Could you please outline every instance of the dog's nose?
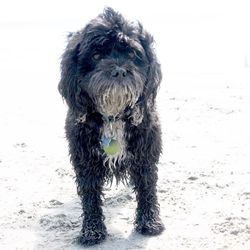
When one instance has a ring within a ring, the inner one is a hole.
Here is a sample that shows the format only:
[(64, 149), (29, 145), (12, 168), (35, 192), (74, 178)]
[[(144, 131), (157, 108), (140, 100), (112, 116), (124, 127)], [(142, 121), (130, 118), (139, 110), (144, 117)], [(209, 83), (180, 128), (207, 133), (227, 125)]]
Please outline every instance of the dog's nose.
[(114, 68), (111, 72), (111, 76), (114, 77), (126, 77), (127, 73), (126, 69), (122, 68), (123, 67), (116, 66), (115, 69)]

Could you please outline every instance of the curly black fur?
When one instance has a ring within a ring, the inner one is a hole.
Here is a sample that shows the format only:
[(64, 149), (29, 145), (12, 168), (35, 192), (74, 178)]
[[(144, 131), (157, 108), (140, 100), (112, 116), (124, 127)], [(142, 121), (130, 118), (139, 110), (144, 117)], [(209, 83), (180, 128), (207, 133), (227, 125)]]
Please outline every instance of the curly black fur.
[[(152, 36), (144, 30), (140, 23), (131, 23), (124, 19), (121, 15), (110, 8), (106, 8), (103, 13), (93, 20), (82, 30), (69, 36), (69, 42), (62, 57), (61, 68), (61, 80), (59, 84), (59, 91), (66, 101), (69, 107), (65, 126), (71, 160), (76, 174), (77, 192), (81, 199), (83, 210), (83, 227), (79, 238), (79, 242), (86, 245), (96, 244), (104, 240), (107, 235), (102, 208), (103, 185), (115, 176), (118, 182), (130, 180), (134, 188), (138, 204), (136, 212), (135, 226), (137, 231), (146, 235), (157, 235), (163, 231), (164, 227), (159, 217), (159, 206), (156, 193), (157, 173), (157, 164), (161, 151), (161, 131), (155, 107), (155, 99), (161, 79), (161, 70), (152, 46), (153, 42)], [(122, 86), (114, 96), (129, 92), (131, 101), (121, 100), (121, 106), (117, 112), (121, 111), (121, 118), (125, 124), (124, 131), (124, 141), (126, 153), (126, 157), (116, 163), (114, 167), (110, 168), (109, 164), (105, 164), (105, 154), (100, 143), (104, 124), (103, 117), (106, 106), (98, 103), (99, 96), (106, 92), (105, 88), (117, 88), (118, 83)], [(127, 74), (119, 78), (113, 78), (118, 65)]]

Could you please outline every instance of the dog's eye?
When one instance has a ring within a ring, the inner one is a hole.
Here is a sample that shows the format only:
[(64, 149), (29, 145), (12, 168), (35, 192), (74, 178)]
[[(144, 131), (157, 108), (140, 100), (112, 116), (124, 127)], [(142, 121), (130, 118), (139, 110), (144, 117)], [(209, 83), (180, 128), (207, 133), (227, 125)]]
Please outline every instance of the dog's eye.
[(100, 55), (102, 54), (97, 53), (95, 54), (91, 57), (95, 60), (100, 60), (102, 56)]
[(128, 53), (128, 56), (130, 59), (134, 59), (135, 57), (135, 53), (136, 52), (132, 51)]

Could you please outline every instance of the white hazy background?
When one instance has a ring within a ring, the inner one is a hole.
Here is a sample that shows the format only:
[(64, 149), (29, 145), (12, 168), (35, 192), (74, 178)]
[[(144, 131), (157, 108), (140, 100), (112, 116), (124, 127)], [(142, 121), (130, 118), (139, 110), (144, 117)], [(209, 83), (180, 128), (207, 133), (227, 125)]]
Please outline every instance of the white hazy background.
[[(64, 121), (67, 109), (56, 89), (60, 78), (60, 58), (66, 45), (66, 39), (68, 32), (76, 31), (84, 27), (87, 22), (101, 13), (105, 6), (110, 6), (132, 20), (139, 20), (154, 37), (157, 54), (162, 67), (163, 79), (158, 98), (158, 108), (162, 123), (164, 149), (159, 165), (159, 193), (162, 217), (167, 228), (164, 234), (158, 238), (145, 239), (135, 235), (130, 235), (135, 204), (130, 200), (124, 205), (115, 200), (113, 193), (109, 194), (109, 203), (106, 221), (111, 235), (106, 244), (97, 249), (179, 249), (249, 249), (249, 234), (250, 208), (249, 199), (250, 183), (249, 179), (250, 123), (250, 1), (211, 0), (139, 1), (66, 0), (20, 1), (7, 0), (0, 2), (0, 249), (74, 249), (70, 243), (80, 230), (79, 217), (81, 213), (70, 166), (67, 155), (67, 144), (64, 138)], [(130, 215), (124, 220), (118, 220), (123, 215)], [(73, 227), (65, 230), (68, 222)]]
[(101, 12), (104, 6), (111, 6), (133, 20), (140, 20), (146, 28), (154, 35), (158, 56), (162, 66), (164, 79), (162, 85), (162, 89), (177, 88), (179, 92), (194, 91), (207, 87), (207, 81), (215, 88), (220, 88), (219, 84), (237, 80), (236, 82), (246, 79), (250, 69), (250, 35), (249, 28), (250, 24), (249, 5), (248, 1), (184, 1), (95, 1), (26, 1), (28, 0), (18, 1), (1, 1), (0, 8), (0, 104), (1, 123), (11, 118), (6, 131), (1, 131), (1, 140), (6, 140), (7, 144), (19, 137), (25, 138), (27, 134), (47, 133), (47, 131), (37, 131), (36, 126), (27, 126), (28, 120), (37, 117), (41, 117), (45, 120), (50, 119), (52, 123), (56, 123), (55, 116), (62, 108), (62, 103), (57, 91), (57, 86), (60, 74), (59, 66), (60, 62), (60, 57), (65, 47), (67, 33), (81, 29), (87, 22)]

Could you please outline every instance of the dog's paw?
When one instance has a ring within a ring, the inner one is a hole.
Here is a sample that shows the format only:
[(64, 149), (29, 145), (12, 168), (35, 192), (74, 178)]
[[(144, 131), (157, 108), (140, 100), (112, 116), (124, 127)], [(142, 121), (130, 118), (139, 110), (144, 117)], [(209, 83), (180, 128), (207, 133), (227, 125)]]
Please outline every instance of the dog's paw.
[(143, 235), (147, 235), (152, 236), (161, 234), (164, 230), (165, 229), (164, 225), (159, 218), (158, 220), (154, 220), (142, 221), (136, 223), (136, 228), (135, 226), (136, 231)]
[(103, 241), (106, 239), (107, 233), (106, 226), (103, 224), (105, 223), (100, 223), (98, 226), (94, 224), (93, 227), (87, 226), (89, 227), (83, 227), (80, 234), (77, 239), (77, 243), (81, 245), (89, 246), (101, 243)]

